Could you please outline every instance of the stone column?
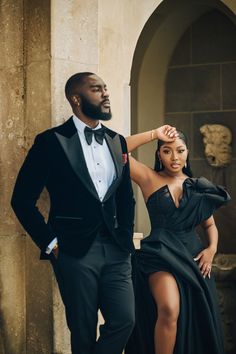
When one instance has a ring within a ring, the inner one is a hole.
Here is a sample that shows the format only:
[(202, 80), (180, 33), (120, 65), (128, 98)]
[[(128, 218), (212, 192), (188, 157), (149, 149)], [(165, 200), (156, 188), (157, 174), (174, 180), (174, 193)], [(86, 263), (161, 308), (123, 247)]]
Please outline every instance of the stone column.
[[(24, 88), (25, 92), (24, 125), (24, 147), (27, 152), (32, 144), (35, 136), (42, 131), (51, 127), (51, 115), (50, 64), (51, 60), (50, 55), (50, 0), (24, 0)], [(52, 330), (53, 326), (52, 307), (52, 272), (49, 262), (39, 261), (39, 250), (33, 243), (31, 239), (27, 235), (25, 247), (26, 275), (25, 281), (26, 301), (26, 342), (27, 354), (49, 354), (52, 350)], [(40, 199), (39, 208), (46, 216), (48, 207), (48, 199), (45, 192)]]
[(25, 292), (24, 288), (25, 276), (25, 259), (24, 254), (25, 240), (22, 236), (22, 230), (17, 227), (12, 213), (10, 209), (10, 200), (12, 187), (18, 167), (24, 153), (23, 149), (24, 109), (24, 98), (23, 79), (24, 75), (23, 64), (23, 6), (22, 1), (8, 0), (10, 1), (1, 1), (0, 22), (0, 37), (1, 49), (0, 72), (0, 158), (0, 268), (0, 354), (17, 353), (25, 354)]
[[(13, 185), (20, 166), (36, 133), (48, 128), (51, 123), (50, 100), (50, 4), (48, 0), (29, 1), (27, 0), (7, 1), (2, 0), (1, 4), (0, 19), (0, 38), (1, 48), (0, 79), (1, 83), (0, 92), (1, 101), (0, 112), (0, 148), (1, 152), (0, 163), (1, 188), (0, 195), (0, 300), (0, 353), (9, 354), (42, 353), (47, 354), (51, 352), (52, 342), (51, 279), (51, 270), (48, 264), (39, 261), (39, 252), (18, 222), (12, 212), (10, 206)], [(45, 195), (41, 204), (43, 208)]]

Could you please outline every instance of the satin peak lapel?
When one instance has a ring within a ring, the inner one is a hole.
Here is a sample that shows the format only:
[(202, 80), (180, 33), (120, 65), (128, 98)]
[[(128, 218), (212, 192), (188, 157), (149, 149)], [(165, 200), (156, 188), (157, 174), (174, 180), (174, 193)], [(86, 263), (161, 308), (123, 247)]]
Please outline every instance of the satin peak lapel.
[(105, 133), (105, 138), (108, 146), (115, 166), (116, 174), (116, 178), (111, 185), (108, 190), (105, 196), (103, 201), (107, 200), (113, 193), (118, 186), (121, 180), (122, 173), (124, 164), (123, 165), (122, 156), (122, 151), (120, 139), (118, 134), (115, 135), (112, 139), (109, 134)]
[(77, 132), (74, 134), (69, 138), (56, 132), (55, 133), (55, 134), (65, 153), (74, 171), (89, 191), (96, 199), (100, 200), (95, 187), (89, 173), (83, 153), (83, 152), (79, 137)]

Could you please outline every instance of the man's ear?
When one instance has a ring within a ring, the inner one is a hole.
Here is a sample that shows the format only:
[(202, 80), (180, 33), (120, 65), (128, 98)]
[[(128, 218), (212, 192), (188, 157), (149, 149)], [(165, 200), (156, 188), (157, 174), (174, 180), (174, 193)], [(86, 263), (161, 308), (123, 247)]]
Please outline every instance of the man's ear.
[(79, 106), (80, 104), (80, 98), (78, 96), (74, 95), (72, 95), (71, 97), (71, 101), (74, 102), (72, 103)]

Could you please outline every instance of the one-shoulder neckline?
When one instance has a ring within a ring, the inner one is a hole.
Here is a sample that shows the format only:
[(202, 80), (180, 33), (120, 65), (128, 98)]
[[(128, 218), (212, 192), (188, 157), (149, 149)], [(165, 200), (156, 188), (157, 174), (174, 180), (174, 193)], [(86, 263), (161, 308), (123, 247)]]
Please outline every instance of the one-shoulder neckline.
[(175, 209), (179, 209), (181, 203), (184, 197), (184, 187), (187, 181), (193, 179), (190, 177), (188, 177), (183, 181), (182, 186), (182, 195), (178, 202), (179, 202), (179, 206), (177, 207), (175, 203), (174, 199), (170, 191), (169, 185), (167, 184), (164, 185), (155, 190), (151, 193), (147, 199), (146, 204), (147, 205), (152, 196), (160, 191), (165, 188), (167, 189), (170, 196), (172, 202), (175, 208)]

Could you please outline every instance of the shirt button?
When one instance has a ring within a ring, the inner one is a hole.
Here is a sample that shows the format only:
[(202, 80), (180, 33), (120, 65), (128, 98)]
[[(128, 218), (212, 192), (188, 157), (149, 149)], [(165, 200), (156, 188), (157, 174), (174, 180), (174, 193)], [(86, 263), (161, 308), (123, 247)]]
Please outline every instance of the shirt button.
[(99, 183), (101, 183), (101, 180), (99, 180)]
[(97, 165), (100, 165), (98, 162)]
[(101, 207), (104, 207), (104, 203), (100, 204), (103, 206)]

